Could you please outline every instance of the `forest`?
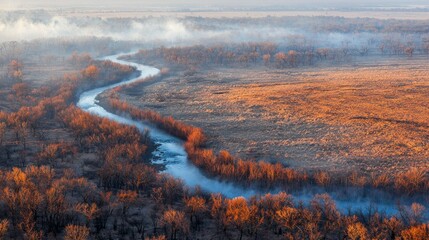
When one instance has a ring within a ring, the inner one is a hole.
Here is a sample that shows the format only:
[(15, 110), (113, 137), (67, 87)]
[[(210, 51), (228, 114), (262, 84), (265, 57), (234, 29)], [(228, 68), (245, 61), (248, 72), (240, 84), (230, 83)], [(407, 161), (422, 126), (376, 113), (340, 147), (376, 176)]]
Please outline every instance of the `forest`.
[(273, 42), (255, 42), (230, 45), (221, 45), (206, 47), (202, 45), (198, 45), (189, 47), (175, 47), (167, 48), (163, 47), (155, 49), (143, 50), (132, 57), (140, 61), (158, 59), (158, 61), (166, 64), (177, 65), (190, 68), (205, 65), (223, 66), (228, 67), (247, 66), (264, 66), (274, 68), (291, 68), (303, 66), (315, 66), (323, 64), (339, 64), (352, 61), (353, 57), (362, 57), (370, 55), (383, 56), (413, 57), (414, 54), (425, 55), (429, 55), (429, 39), (422, 39), (422, 44), (417, 47), (413, 42), (406, 42), (396, 41), (389, 39), (385, 39), (377, 43), (369, 43), (358, 47), (350, 45), (351, 42), (343, 42), (341, 47), (325, 48), (317, 48), (313, 45), (291, 45), (277, 44)]
[[(217, 150), (213, 145), (213, 135), (197, 124), (175, 117), (174, 113), (165, 114), (161, 108), (142, 106), (132, 96), (152, 98), (141, 94), (144, 89), (164, 84), (176, 76), (184, 86), (192, 79), (197, 85), (210, 81), (210, 70), (239, 69), (243, 71), (281, 72), (286, 80), (291, 74), (282, 71), (320, 70), (331, 67), (342, 68), (361, 62), (379, 60), (397, 61), (401, 64), (427, 60), (429, 55), (429, 26), (427, 20), (384, 20), (368, 18), (312, 17), (216, 18), (189, 17), (178, 19), (156, 18), (77, 18), (51, 15), (47, 10), (1, 12), (0, 17), (0, 34), (7, 36), (0, 41), (0, 239), (64, 239), (71, 240), (100, 239), (312, 239), (402, 239), (406, 240), (429, 239), (429, 226), (426, 209), (429, 178), (426, 165), (391, 174), (387, 172), (368, 172), (358, 169), (335, 174), (325, 169), (314, 170), (292, 167), (285, 163), (244, 158), (230, 149)], [(187, 181), (165, 172), (173, 163), (154, 163), (155, 155), (163, 148), (152, 132), (176, 140), (186, 155), (185, 163), (194, 166), (206, 178), (248, 189), (256, 189), (253, 196), (228, 197), (221, 193), (207, 191), (206, 186), (188, 186)], [(388, 206), (390, 213), (375, 205), (352, 210), (341, 208), (336, 197), (327, 193), (334, 190), (341, 192), (343, 198), (352, 201), (353, 196), (380, 198), (389, 197), (402, 200)], [(93, 102), (107, 112), (104, 116), (78, 105), (84, 94), (96, 90), (101, 90)], [(389, 119), (395, 124), (417, 127), (424, 134), (428, 134), (426, 119), (405, 120)], [(156, 75), (139, 78), (149, 68), (140, 64), (152, 65), (159, 69)], [(411, 79), (420, 89), (426, 89), (425, 78)], [(24, 24), (29, 30), (20, 36), (12, 30)], [(157, 100), (166, 102), (167, 92), (158, 92)], [(424, 147), (410, 144), (412, 148), (423, 155)], [(308, 191), (306, 201), (293, 194)], [(418, 97), (411, 86), (404, 95)], [(121, 122), (108, 117), (109, 113), (127, 120)], [(145, 131), (131, 121), (150, 126)], [(37, 35), (50, 28), (50, 37)], [(117, 60), (104, 57), (121, 53)], [(153, 36), (145, 37), (146, 30), (152, 30)], [(256, 28), (260, 33), (242, 30)], [(204, 73), (207, 78), (192, 78)], [(216, 95), (223, 95), (222, 91), (216, 89)], [(172, 92), (181, 93), (172, 87)]]

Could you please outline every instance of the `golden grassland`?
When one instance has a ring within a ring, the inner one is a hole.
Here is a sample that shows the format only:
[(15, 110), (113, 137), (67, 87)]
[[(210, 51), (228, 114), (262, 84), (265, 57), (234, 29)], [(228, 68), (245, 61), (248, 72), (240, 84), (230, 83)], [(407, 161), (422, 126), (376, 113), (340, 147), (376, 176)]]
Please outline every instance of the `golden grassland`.
[[(394, 69), (357, 69), (348, 71), (333, 71), (321, 72), (316, 76), (305, 76), (296, 78), (302, 83), (293, 84), (263, 85), (254, 84), (241, 88), (232, 89), (228, 94), (224, 95), (226, 102), (232, 102), (243, 101), (246, 107), (251, 108), (256, 106), (280, 119), (276, 124), (284, 124), (290, 122), (324, 123), (328, 131), (321, 139), (320, 144), (325, 145), (328, 151), (324, 151), (317, 154), (322, 156), (326, 154), (339, 158), (350, 159), (356, 158), (363, 159), (422, 160), (427, 159), (429, 152), (428, 136), (429, 132), (429, 106), (428, 102), (429, 92), (429, 72), (424, 70)], [(264, 120), (270, 120), (271, 116), (265, 116)]]
[(429, 73), (424, 60), (407, 65), (385, 65), (338, 68), (283, 70), (261, 69), (218, 69), (199, 72), (191, 76), (170, 77), (156, 84), (126, 91), (126, 100), (155, 110), (204, 129), (210, 140), (209, 145), (217, 150), (226, 149), (244, 158), (281, 161), (295, 168), (320, 169), (335, 171), (352, 170), (367, 172), (393, 172), (404, 171), (411, 167), (426, 167), (429, 154)]

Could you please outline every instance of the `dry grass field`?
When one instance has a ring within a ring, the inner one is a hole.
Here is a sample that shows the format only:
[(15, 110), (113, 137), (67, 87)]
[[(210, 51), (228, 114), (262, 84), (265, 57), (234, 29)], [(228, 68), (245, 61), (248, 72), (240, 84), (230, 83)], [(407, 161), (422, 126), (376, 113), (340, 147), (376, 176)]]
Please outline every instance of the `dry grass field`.
[[(67, 62), (68, 56), (61, 57), (57, 56), (45, 56), (41, 57), (35, 56), (28, 56), (23, 60), (19, 60), (22, 62), (23, 82), (33, 86), (44, 86), (52, 84), (60, 84), (57, 80), (65, 75), (63, 74), (71, 73), (78, 70), (78, 68), (73, 66)], [(6, 78), (8, 70), (8, 63), (0, 64), (0, 79), (2, 83), (6, 81), (2, 78)]]
[(213, 69), (199, 72), (191, 76), (171, 76), (152, 85), (129, 89), (121, 97), (141, 107), (146, 107), (202, 128), (210, 138), (209, 145), (217, 150), (226, 149), (244, 158), (280, 161), (295, 168), (321, 169), (333, 171), (354, 170), (367, 173), (376, 172), (399, 172), (414, 166), (428, 166), (429, 148), (429, 71), (426, 59), (401, 62), (382, 61), (376, 64), (337, 68), (276, 70), (272, 69)]

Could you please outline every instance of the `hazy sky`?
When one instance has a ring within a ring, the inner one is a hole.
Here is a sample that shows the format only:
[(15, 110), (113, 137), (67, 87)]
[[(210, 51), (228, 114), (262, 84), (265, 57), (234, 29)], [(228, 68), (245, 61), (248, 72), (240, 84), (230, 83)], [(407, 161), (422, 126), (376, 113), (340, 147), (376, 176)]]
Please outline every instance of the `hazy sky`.
[(280, 6), (286, 8), (296, 8), (335, 7), (407, 7), (422, 6), (429, 7), (429, 0), (358, 0), (354, 1), (346, 0), (263, 0), (237, 0), (233, 1), (229, 0), (0, 0), (0, 7), (3, 9), (28, 8), (69, 8), (80, 7), (101, 8), (126, 9), (130, 10), (134, 9), (157, 8), (157, 7), (164, 8), (168, 7), (175, 8), (193, 8), (222, 7), (259, 7)]

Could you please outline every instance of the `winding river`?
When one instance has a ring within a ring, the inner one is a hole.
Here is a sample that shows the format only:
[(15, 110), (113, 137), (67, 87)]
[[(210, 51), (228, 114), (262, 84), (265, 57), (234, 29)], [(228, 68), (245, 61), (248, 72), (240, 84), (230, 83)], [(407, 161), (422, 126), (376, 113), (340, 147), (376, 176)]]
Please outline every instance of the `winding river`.
[[(200, 186), (201, 189), (208, 192), (221, 193), (227, 197), (231, 198), (239, 196), (249, 197), (256, 194), (264, 194), (264, 193), (250, 187), (246, 188), (230, 183), (207, 177), (187, 159), (187, 154), (183, 146), (183, 141), (141, 121), (136, 121), (129, 118), (117, 115), (109, 112), (98, 104), (97, 96), (107, 90), (123, 85), (132, 83), (140, 79), (156, 75), (161, 71), (157, 68), (117, 59), (121, 56), (126, 54), (118, 54), (102, 58), (101, 60), (109, 60), (116, 63), (127, 65), (134, 67), (140, 72), (137, 77), (107, 86), (98, 88), (84, 92), (80, 95), (77, 104), (78, 107), (87, 112), (124, 124), (136, 126), (141, 131), (149, 130), (149, 136), (153, 141), (157, 147), (153, 154), (152, 162), (155, 164), (162, 164), (166, 166), (164, 172), (176, 178), (182, 179), (185, 185), (189, 187)], [(370, 206), (384, 212), (389, 215), (397, 213), (397, 208), (393, 201), (387, 203), (383, 199), (380, 201), (376, 201), (367, 197), (359, 197), (351, 199), (345, 199), (329, 192), (329, 193), (336, 203), (338, 209), (345, 213), (359, 210), (368, 211)], [(315, 193), (321, 193), (318, 190), (302, 192), (292, 194), (295, 200), (307, 203), (312, 199)], [(279, 190), (274, 190), (270, 193), (275, 193)]]

